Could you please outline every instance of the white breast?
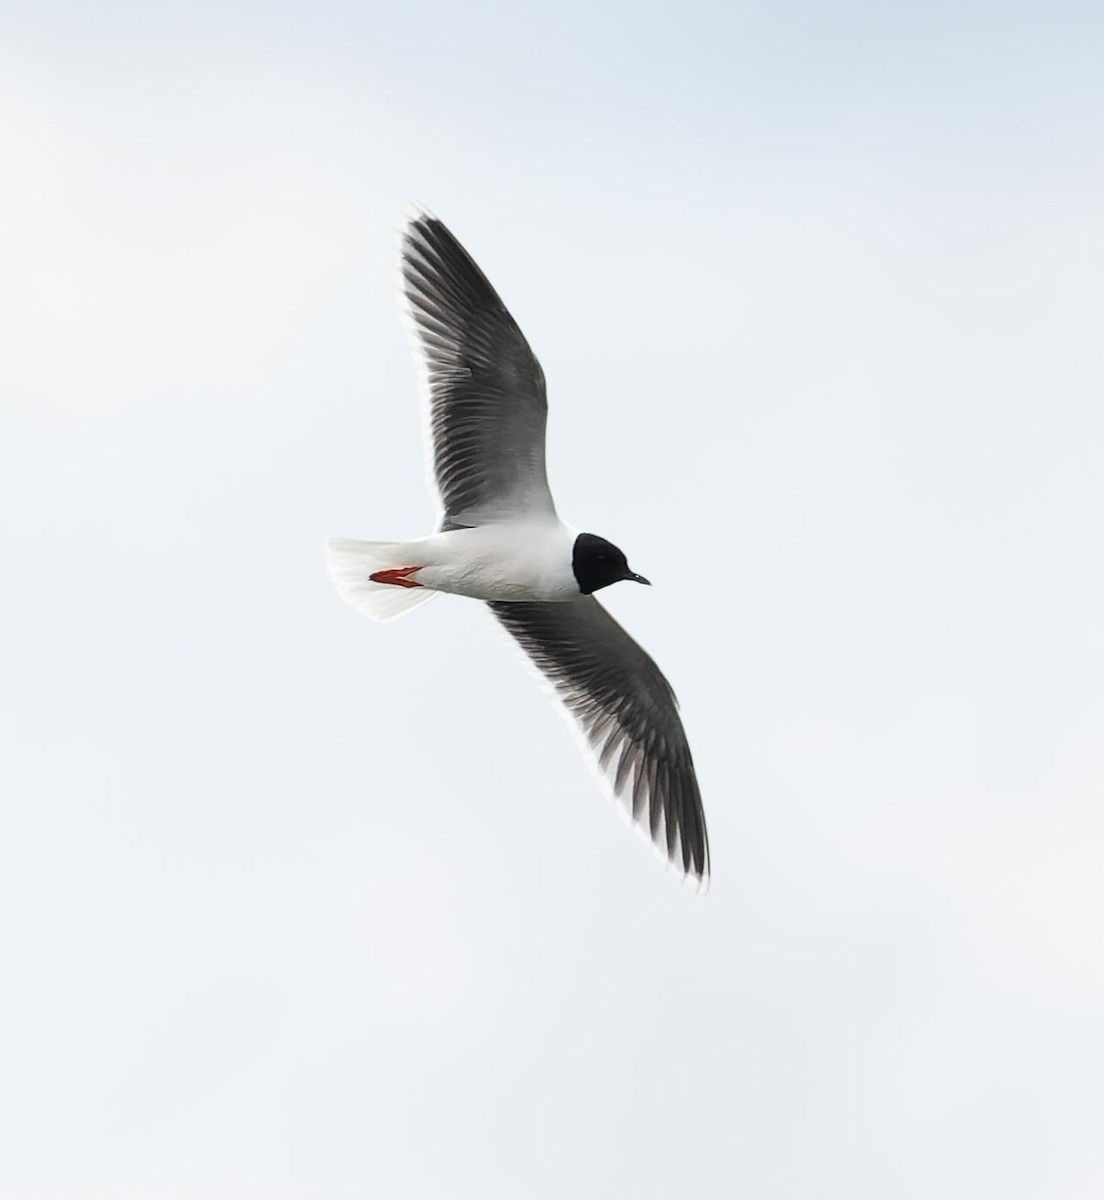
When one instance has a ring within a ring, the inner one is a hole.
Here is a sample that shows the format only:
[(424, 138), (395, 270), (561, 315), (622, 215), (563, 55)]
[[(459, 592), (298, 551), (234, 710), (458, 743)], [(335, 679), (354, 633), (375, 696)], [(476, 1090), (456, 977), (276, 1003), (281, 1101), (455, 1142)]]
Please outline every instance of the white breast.
[(581, 595), (572, 568), (572, 554), (576, 532), (557, 520), (542, 520), (490, 525), (432, 535), (409, 545), (425, 563), (415, 578), (425, 587), (484, 600), (506, 600), (567, 601)]

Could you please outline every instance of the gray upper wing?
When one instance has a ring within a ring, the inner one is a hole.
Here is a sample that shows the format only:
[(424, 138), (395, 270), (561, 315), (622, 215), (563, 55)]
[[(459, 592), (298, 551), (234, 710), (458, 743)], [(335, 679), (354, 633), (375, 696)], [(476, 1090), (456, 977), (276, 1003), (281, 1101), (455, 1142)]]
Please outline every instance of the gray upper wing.
[(709, 855), (705, 818), (691, 755), (672, 689), (652, 659), (592, 596), (569, 602), (490, 602), (490, 608), (552, 685), (581, 730), (615, 794), (675, 867), (704, 885), (708, 881)]
[(543, 372), (516, 323), (478, 266), (442, 222), (425, 213), (410, 220), (403, 237), (401, 265), (403, 287), (427, 369), (434, 473), (444, 508), (444, 528), (505, 520), (529, 513), (555, 513), (545, 470), (545, 435), (547, 407)]

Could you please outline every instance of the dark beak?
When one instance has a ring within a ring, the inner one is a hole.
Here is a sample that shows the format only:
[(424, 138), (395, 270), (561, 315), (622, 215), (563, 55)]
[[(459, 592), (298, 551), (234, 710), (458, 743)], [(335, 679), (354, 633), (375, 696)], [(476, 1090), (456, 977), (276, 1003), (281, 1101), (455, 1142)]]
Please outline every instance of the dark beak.
[(644, 585), (651, 586), (650, 580), (638, 574), (630, 573), (624, 578)]

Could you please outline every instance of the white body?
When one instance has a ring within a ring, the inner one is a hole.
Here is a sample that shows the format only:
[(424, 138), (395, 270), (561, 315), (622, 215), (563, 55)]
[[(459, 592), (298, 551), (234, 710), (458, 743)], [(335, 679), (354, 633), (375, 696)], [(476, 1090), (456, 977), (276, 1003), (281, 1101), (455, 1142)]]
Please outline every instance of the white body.
[(576, 532), (556, 519), (543, 517), (439, 533), (401, 545), (401, 552), (408, 556), (399, 566), (421, 566), (409, 578), (426, 588), (487, 601), (566, 601), (579, 598), (580, 590), (572, 569), (572, 555)]
[[(578, 533), (552, 516), (541, 514), (506, 522), (436, 533), (410, 542), (383, 543), (331, 538), (326, 544), (330, 573), (341, 596), (364, 614), (382, 622), (392, 620), (421, 605), (441, 591), (487, 601), (571, 601), (582, 595), (572, 567), (574, 542)], [(373, 582), (371, 575), (383, 571), (402, 571), (402, 584)]]

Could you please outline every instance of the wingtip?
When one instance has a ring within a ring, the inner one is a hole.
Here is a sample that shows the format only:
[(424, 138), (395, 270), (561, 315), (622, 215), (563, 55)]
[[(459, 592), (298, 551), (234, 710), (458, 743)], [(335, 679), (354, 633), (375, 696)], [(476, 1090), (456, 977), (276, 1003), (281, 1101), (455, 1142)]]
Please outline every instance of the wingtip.
[(425, 204), (419, 199), (412, 199), (408, 203), (404, 211), (407, 221), (426, 220), (439, 220), (436, 214), (429, 206)]
[(634, 830), (650, 847), (669, 872), (678, 876), (681, 884), (697, 894), (704, 895), (709, 892), (711, 867), (708, 840), (703, 826), (701, 830), (701, 840), (692, 839), (688, 849), (683, 839), (684, 825), (675, 825), (672, 843), (668, 841), (666, 830), (661, 823), (656, 832), (652, 829), (650, 808), (643, 809), (639, 815), (634, 815), (629, 798), (632, 794), (631, 782), (627, 781), (620, 790), (614, 786), (609, 789), (618, 809)]
[(396, 261), (396, 272), (401, 274), (401, 264), (407, 253), (411, 242), (419, 240), (419, 230), (424, 228), (431, 222), (440, 222), (439, 218), (426, 206), (417, 201), (410, 201), (400, 211), (399, 222), (391, 227), (390, 234)]
[(704, 896), (709, 893), (711, 882), (710, 868), (707, 860), (704, 868), (700, 873), (692, 870), (682, 872), (683, 883), (692, 889), (696, 894)]
[(682, 886), (699, 895), (708, 894), (711, 881), (711, 867), (708, 842), (703, 845), (701, 851), (702, 866), (698, 867), (694, 865), (692, 853), (688, 863), (683, 850), (681, 830), (676, 832), (675, 847), (669, 847), (664, 836), (653, 836), (647, 814), (635, 818), (623, 794), (626, 789), (618, 793), (604, 774), (598, 769), (597, 774), (601, 787), (624, 823), (646, 844), (668, 873), (675, 875)]
[(403, 208), (402, 215), (401, 235), (404, 241), (412, 236), (415, 231), (432, 223), (440, 224), (440, 218), (430, 209), (419, 201), (411, 201)]
[[(673, 849), (666, 844), (666, 839), (654, 839), (647, 823), (633, 820), (634, 827), (648, 842), (662, 862), (666, 864), (668, 870), (679, 877), (679, 883), (696, 895), (706, 895), (709, 891), (709, 845), (701, 847), (700, 856), (691, 850), (689, 860), (683, 849), (682, 829), (677, 831)], [(702, 859), (701, 866), (694, 863), (698, 856)]]
[[(676, 843), (674, 849), (668, 856), (669, 865), (681, 878), (681, 882), (699, 895), (707, 895), (710, 885), (710, 866), (708, 846), (707, 842), (697, 847), (692, 847), (688, 856), (683, 844), (680, 830), (676, 836)], [(657, 844), (657, 848), (662, 852), (664, 848)]]

